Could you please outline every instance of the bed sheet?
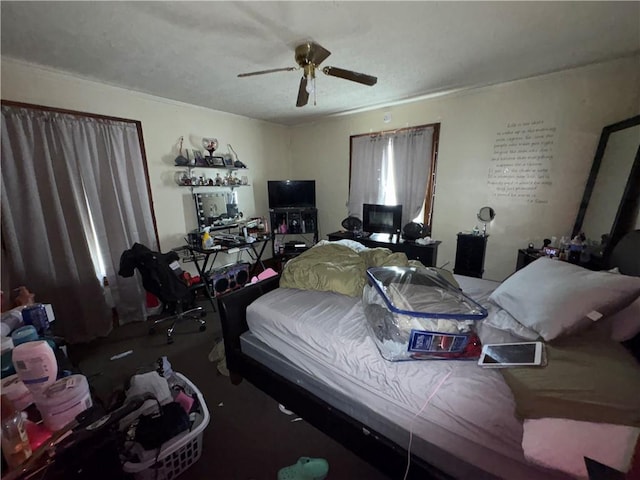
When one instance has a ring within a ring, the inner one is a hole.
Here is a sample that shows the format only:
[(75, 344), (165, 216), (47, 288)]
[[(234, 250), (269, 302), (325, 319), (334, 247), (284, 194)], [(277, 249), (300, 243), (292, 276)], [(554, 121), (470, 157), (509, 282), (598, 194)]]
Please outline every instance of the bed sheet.
[[(499, 477), (508, 478), (517, 470), (520, 478), (540, 478), (540, 471), (527, 472), (529, 465), (524, 457), (521, 446), (523, 426), (513, 415), (515, 406), (511, 392), (498, 371), (479, 368), (475, 361), (423, 361), (389, 362), (382, 358), (367, 329), (364, 313), (359, 299), (333, 293), (280, 288), (261, 297), (247, 309), (247, 323), (253, 335), (303, 370), (329, 387), (358, 400), (379, 415), (389, 419), (406, 431), (412, 429), (415, 435)], [(465, 293), (483, 305), (497, 283), (485, 280), (456, 277)], [(442, 382), (426, 407), (425, 402), (438, 386)]]

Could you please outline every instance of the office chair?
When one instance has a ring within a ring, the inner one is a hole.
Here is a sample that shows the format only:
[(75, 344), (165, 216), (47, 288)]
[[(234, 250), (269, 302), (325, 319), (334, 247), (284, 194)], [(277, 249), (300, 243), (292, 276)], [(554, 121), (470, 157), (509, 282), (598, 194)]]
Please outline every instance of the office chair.
[(201, 306), (193, 307), (195, 296), (193, 291), (182, 277), (183, 272), (178, 262), (179, 258), (178, 254), (173, 251), (166, 253), (155, 252), (145, 246), (135, 242), (131, 249), (124, 251), (120, 259), (120, 268), (118, 274), (123, 277), (132, 277), (136, 268), (140, 272), (145, 290), (154, 295), (165, 305), (165, 309), (169, 310), (172, 315), (155, 320), (149, 330), (150, 334), (154, 333), (156, 325), (163, 322), (172, 321), (173, 323), (167, 331), (167, 340), (169, 344), (173, 343), (173, 332), (177, 324), (182, 321), (191, 319), (200, 322), (199, 331), (206, 331), (206, 324), (203, 318), (206, 314)]

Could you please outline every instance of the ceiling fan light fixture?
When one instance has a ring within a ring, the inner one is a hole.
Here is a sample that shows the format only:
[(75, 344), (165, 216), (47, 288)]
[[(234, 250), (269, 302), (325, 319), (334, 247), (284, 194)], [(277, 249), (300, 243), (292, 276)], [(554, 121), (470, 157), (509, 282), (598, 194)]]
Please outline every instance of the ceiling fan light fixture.
[(307, 79), (307, 83), (305, 88), (307, 93), (309, 94), (313, 94), (315, 91), (316, 89), (315, 80), (316, 82), (315, 77), (310, 78), (312, 79)]
[(304, 77), (306, 78), (306, 82), (305, 89), (308, 94), (313, 94), (315, 91), (315, 65), (312, 63), (308, 63), (303, 66), (304, 72)]

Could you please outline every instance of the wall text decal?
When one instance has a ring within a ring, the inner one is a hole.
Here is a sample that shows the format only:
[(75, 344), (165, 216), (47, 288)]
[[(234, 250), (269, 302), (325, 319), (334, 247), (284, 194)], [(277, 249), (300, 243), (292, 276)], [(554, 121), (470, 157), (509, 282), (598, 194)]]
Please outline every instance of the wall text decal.
[(490, 193), (495, 199), (524, 204), (548, 204), (549, 191), (552, 185), (551, 172), (551, 166), (553, 159), (556, 128), (545, 125), (543, 120), (536, 121), (509, 122), (504, 130), (498, 132), (493, 146), (493, 152), (488, 173), (488, 185)]

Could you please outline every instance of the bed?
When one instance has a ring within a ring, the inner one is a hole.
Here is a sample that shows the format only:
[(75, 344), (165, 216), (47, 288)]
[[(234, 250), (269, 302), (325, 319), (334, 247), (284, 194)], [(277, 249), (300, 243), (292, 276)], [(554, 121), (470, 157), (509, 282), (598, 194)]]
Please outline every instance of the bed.
[[(636, 445), (640, 406), (633, 404), (634, 387), (623, 393), (631, 407), (587, 411), (572, 424), (545, 423), (546, 418), (533, 411), (548, 400), (538, 394), (521, 402), (518, 384), (540, 380), (506, 376), (500, 371), (480, 369), (471, 361), (429, 361), (389, 362), (381, 357), (367, 332), (359, 297), (333, 291), (292, 288), (290, 274), (282, 286), (280, 277), (271, 278), (218, 298), (227, 363), (233, 383), (246, 379), (316, 427), (337, 440), (393, 478), (402, 478), (407, 464), (407, 452), (410, 447), (411, 464), (408, 478), (483, 478), (554, 479), (577, 478), (567, 473), (532, 462), (523, 452), (523, 442), (528, 439), (535, 448), (535, 435), (546, 435), (560, 424), (562, 432), (570, 432), (572, 427), (610, 426), (599, 415), (623, 414), (613, 421), (628, 445)], [(506, 312), (496, 302), (507, 304), (522, 282), (505, 281), (502, 285), (486, 280), (457, 276), (455, 280), (467, 295), (488, 307), (489, 315), (478, 329), (482, 337), (497, 343), (526, 338), (531, 329), (511, 320), (505, 321)], [(610, 318), (614, 318), (614, 312), (635, 308), (640, 290), (635, 278), (622, 288), (612, 272), (613, 290), (607, 297), (619, 297), (619, 301), (603, 306), (602, 331), (581, 325), (579, 329), (593, 335), (611, 335)], [(640, 247), (639, 232), (635, 231), (621, 241), (612, 258), (625, 280), (640, 274), (635, 253)], [(552, 359), (560, 357), (567, 342), (571, 348), (583, 334), (565, 334), (550, 342)], [(624, 331), (625, 345), (637, 354), (638, 336)], [(625, 367), (633, 373), (638, 364), (632, 359)], [(611, 430), (593, 430), (592, 435), (611, 435)], [(611, 341), (615, 362), (622, 355)], [(552, 410), (563, 404), (552, 398)], [(588, 302), (599, 295), (586, 292)], [(550, 339), (555, 333), (538, 329)], [(570, 402), (563, 406), (573, 410), (574, 405)], [(543, 295), (544, 284), (536, 294)], [(424, 402), (434, 392), (433, 399)]]

